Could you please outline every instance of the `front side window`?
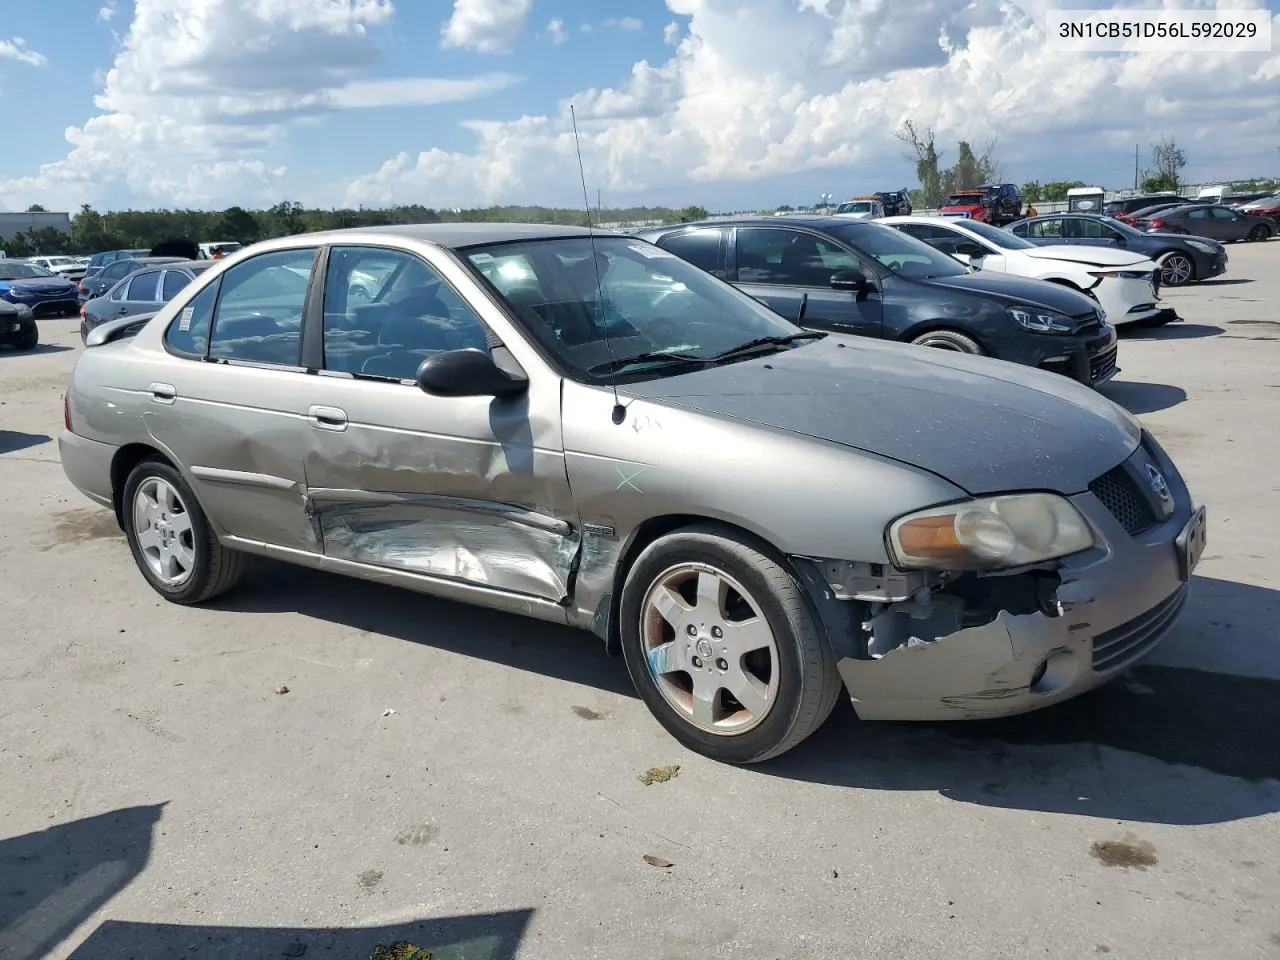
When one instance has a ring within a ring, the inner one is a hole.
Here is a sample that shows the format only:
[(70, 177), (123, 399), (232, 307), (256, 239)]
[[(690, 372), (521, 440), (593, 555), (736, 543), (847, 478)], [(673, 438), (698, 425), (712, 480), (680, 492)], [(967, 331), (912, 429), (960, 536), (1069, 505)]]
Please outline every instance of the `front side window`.
[(854, 257), (834, 244), (802, 231), (771, 228), (740, 228), (737, 232), (738, 282), (819, 287), (829, 286), (832, 274), (841, 270), (858, 269), (859, 265)]
[(1216, 207), (1212, 208), (1213, 218), (1231, 220), (1237, 219), (1237, 215), (1234, 211), (1221, 207)]
[(311, 275), (317, 250), (311, 248), (264, 253), (237, 265), (222, 275), (213, 320), (209, 356), (213, 359), (247, 361), (293, 366), (299, 363), (302, 319)]
[(136, 274), (128, 282), (128, 289), (124, 299), (132, 301), (140, 301), (151, 302), (155, 301), (160, 277), (160, 273), (156, 271), (145, 271)]
[(465, 249), (461, 253), (506, 304), (525, 329), (567, 369), (587, 378), (607, 376), (610, 371), (625, 369), (638, 375), (679, 372), (681, 359), (707, 359), (762, 337), (788, 337), (802, 331), (752, 298), (660, 247), (620, 237), (576, 237), (512, 243)]
[(720, 267), (720, 251), (723, 231), (719, 229), (701, 229), (682, 233), (665, 236), (658, 240), (658, 245), (703, 270), (723, 278), (725, 273)]
[(864, 256), (899, 275), (915, 279), (963, 276), (968, 270), (954, 259), (930, 245), (896, 229), (873, 222), (853, 223), (830, 226), (829, 231)]
[(329, 254), (324, 295), (324, 354), (326, 370), (411, 381), (425, 358), (444, 351), (471, 348), (488, 351), (487, 328), (467, 304), (430, 266), (413, 254), (373, 247), (334, 247)]
[(898, 229), (940, 251), (950, 255), (956, 254), (960, 245), (974, 243), (973, 239), (962, 235), (955, 231), (940, 227), (923, 224), (905, 224), (896, 226)]

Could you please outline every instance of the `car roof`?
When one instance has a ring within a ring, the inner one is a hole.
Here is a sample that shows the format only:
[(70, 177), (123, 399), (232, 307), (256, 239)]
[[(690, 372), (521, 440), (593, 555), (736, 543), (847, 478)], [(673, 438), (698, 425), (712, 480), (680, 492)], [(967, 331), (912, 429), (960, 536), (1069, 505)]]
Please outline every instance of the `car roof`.
[(868, 225), (863, 221), (852, 220), (842, 216), (818, 214), (810, 215), (800, 214), (781, 217), (771, 215), (766, 217), (756, 216), (735, 217), (670, 224), (659, 227), (646, 228), (640, 231), (638, 235), (655, 235), (696, 228), (700, 229), (730, 226), (737, 227), (744, 226), (777, 227), (789, 225), (801, 225), (818, 229), (826, 229), (836, 227), (846, 228), (855, 225)]
[[(370, 235), (387, 238), (397, 238), (427, 242), (451, 249), (473, 246), (527, 240), (597, 236), (624, 236), (615, 231), (563, 225), (524, 223), (492, 223), (458, 222), (460, 223), (413, 224), (341, 229), (293, 236), (282, 240), (295, 241), (302, 238), (327, 243), (351, 242), (353, 238)], [(267, 241), (274, 246), (276, 241)]]

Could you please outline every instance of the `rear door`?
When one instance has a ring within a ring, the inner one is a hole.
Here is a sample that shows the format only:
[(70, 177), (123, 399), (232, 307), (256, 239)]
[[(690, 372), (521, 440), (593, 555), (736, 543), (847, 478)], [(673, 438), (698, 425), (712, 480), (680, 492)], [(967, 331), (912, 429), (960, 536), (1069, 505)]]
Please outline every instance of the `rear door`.
[[(1224, 239), (1219, 222), (1213, 218), (1210, 208), (1206, 206), (1198, 206), (1185, 213), (1184, 218), (1185, 226), (1189, 233), (1196, 236), (1203, 236), (1215, 239)], [(1157, 219), (1160, 214), (1156, 214)]]
[(301, 327), (317, 247), (259, 253), (233, 267), (181, 309), (165, 332), (165, 344), (176, 361), (157, 371), (145, 417), (149, 431), (187, 468), (201, 502), (219, 529), (242, 539), (316, 553), (320, 547), (306, 513), (304, 464), (311, 433), (303, 411), (304, 384), (311, 379), (301, 364)]
[(124, 287), (124, 292), (118, 307), (110, 312), (120, 316), (128, 316), (148, 312), (154, 312), (158, 307), (158, 299), (162, 270), (142, 270), (130, 277)]
[(735, 230), (733, 274), (738, 287), (782, 316), (793, 321), (799, 316), (801, 304), (805, 304), (803, 326), (873, 337), (881, 337), (883, 312), (881, 295), (878, 289), (856, 292), (832, 289), (831, 277), (841, 270), (860, 270), (874, 285), (876, 277), (853, 253), (824, 237), (794, 228), (740, 227)]
[(193, 277), (184, 270), (176, 269), (164, 270), (160, 288), (159, 300), (164, 303), (171, 301), (187, 286), (192, 282)]
[[(437, 267), (411, 252), (380, 247), (334, 246), (328, 256), (324, 294), (322, 372), (305, 378), (306, 440), (303, 457), (312, 515), (327, 557), (438, 577), (557, 602), (565, 599), (578, 542), (577, 519), (565, 469), (560, 421), (560, 379), (531, 377), (528, 391), (515, 398), (430, 396), (416, 386), (416, 371), (423, 360), (442, 351), (469, 348), (492, 353), (494, 340), (487, 327)], [(352, 289), (369, 286), (368, 275), (386, 279), (372, 299)]]

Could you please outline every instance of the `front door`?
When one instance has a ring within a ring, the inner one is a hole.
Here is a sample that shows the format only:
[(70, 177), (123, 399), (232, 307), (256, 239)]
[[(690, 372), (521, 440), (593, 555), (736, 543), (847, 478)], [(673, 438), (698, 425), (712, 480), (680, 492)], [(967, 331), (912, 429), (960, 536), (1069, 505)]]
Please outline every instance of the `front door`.
[(323, 371), (307, 379), (304, 403), (309, 433), (305, 457), (308, 509), (326, 556), (454, 580), (553, 601), (566, 598), (579, 530), (562, 455), (559, 381), (531, 382), (527, 393), (515, 398), (430, 396), (416, 387), (416, 371), (424, 359), (443, 350), (471, 348), (492, 352), (486, 326), (434, 268), (414, 254), (384, 247), (333, 247), (329, 253), (323, 307)]
[(744, 227), (736, 230), (735, 252), (736, 286), (787, 319), (795, 321), (805, 303), (803, 326), (825, 330), (874, 337), (882, 336), (882, 303), (880, 293), (874, 289), (857, 292), (832, 289), (831, 276), (842, 270), (866, 271), (855, 256), (828, 239), (794, 228)]

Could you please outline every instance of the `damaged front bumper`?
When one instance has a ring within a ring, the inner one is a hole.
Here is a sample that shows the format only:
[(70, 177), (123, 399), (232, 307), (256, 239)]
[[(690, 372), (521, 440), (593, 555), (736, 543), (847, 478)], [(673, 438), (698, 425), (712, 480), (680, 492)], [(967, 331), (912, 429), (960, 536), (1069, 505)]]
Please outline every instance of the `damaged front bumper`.
[(1156, 449), (1135, 453), (1140, 469), (1156, 464), (1168, 480), (1170, 501), (1165, 518), (1133, 535), (1092, 491), (1070, 498), (1095, 528), (1099, 546), (1058, 562), (1054, 571), (1041, 570), (982, 580), (988, 584), (1006, 581), (984, 595), (977, 611), (972, 596), (949, 588), (905, 602), (861, 604), (872, 615), (861, 624), (862, 637), (838, 652), (838, 669), (860, 718), (914, 721), (991, 718), (1027, 712), (1074, 697), (1109, 680), (1152, 650), (1173, 624), (1187, 599), (1191, 572), (1204, 548), (1204, 510), (1194, 510), (1185, 486), (1163, 454)]

